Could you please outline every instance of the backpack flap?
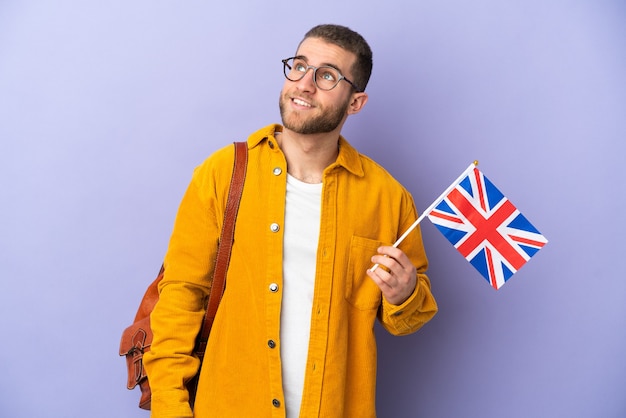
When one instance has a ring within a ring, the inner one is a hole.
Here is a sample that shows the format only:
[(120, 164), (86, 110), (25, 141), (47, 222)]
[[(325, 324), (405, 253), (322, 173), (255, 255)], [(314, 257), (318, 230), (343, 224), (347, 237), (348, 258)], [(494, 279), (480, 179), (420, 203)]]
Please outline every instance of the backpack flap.
[(125, 329), (122, 335), (119, 352), (119, 356), (126, 356), (128, 377), (127, 384), (127, 389), (132, 389), (137, 385), (147, 378), (143, 362), (143, 355), (150, 350), (153, 335), (150, 326), (150, 317), (147, 316)]

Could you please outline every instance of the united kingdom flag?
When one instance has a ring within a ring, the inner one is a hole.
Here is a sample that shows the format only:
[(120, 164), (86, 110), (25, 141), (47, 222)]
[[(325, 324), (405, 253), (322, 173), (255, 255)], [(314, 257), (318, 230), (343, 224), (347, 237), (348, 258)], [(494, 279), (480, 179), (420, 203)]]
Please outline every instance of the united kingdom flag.
[(428, 215), (429, 219), (471, 264), (480, 272), (493, 288), (498, 289), (534, 255), (546, 244), (547, 240), (491, 182), (475, 167), (470, 166), (465, 176), (462, 175), (458, 181)]

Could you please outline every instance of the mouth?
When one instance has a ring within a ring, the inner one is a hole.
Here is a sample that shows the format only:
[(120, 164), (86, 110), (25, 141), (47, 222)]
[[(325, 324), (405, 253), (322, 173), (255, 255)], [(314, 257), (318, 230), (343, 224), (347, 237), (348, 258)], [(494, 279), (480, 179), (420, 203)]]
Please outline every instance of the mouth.
[(302, 107), (309, 108), (313, 107), (312, 104), (302, 99), (298, 98), (292, 98), (292, 103), (293, 103), (298, 106)]

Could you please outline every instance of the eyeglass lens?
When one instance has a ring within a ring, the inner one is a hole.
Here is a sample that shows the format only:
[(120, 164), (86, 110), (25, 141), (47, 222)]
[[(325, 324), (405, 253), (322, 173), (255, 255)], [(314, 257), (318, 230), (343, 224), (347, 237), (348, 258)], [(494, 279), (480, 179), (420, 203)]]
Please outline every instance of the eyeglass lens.
[(323, 90), (332, 90), (343, 78), (337, 69), (327, 66), (316, 67), (310, 66), (303, 60), (298, 58), (292, 58), (284, 62), (284, 71), (286, 78), (292, 81), (300, 81), (307, 73), (309, 68), (313, 70), (315, 83), (317, 87)]

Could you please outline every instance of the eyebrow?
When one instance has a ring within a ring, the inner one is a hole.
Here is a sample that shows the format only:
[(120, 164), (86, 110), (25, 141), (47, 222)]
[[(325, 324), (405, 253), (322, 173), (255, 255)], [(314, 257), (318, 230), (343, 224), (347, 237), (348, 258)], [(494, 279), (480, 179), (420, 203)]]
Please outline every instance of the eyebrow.
[[(323, 63), (319, 66), (325, 66), (333, 68), (337, 70), (342, 75), (343, 75), (343, 71), (334, 64), (330, 63)], [(303, 55), (298, 55), (293, 58), (300, 59), (301, 59), (308, 63), (308, 59)]]

